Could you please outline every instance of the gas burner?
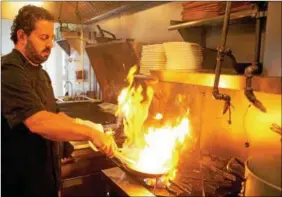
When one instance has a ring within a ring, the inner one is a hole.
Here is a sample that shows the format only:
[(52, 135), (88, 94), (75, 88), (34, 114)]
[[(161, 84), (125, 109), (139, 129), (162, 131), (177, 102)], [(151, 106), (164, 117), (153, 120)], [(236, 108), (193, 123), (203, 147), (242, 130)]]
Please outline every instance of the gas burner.
[[(242, 188), (242, 184), (244, 180), (244, 165), (241, 161), (236, 158), (220, 158), (213, 155), (206, 155), (196, 160), (195, 157), (185, 158), (185, 161), (179, 162), (180, 165), (177, 166), (177, 172), (173, 178), (173, 180), (168, 179), (168, 176), (165, 176), (157, 178), (144, 178), (133, 176), (132, 177), (137, 183), (138, 187), (144, 188), (145, 190), (150, 192), (156, 196), (207, 196), (217, 197), (238, 196)], [(127, 184), (126, 188), (129, 186)]]
[(161, 177), (157, 178), (147, 178), (142, 180), (143, 185), (149, 189), (154, 195), (159, 196), (175, 196), (175, 195), (167, 190), (167, 183), (168, 185), (167, 178), (165, 177)]
[(168, 180), (163, 177), (156, 179), (145, 179), (144, 182), (147, 187), (155, 193), (153, 189), (166, 189), (171, 195), (176, 196), (203, 196), (201, 195), (210, 196), (237, 196), (239, 192), (241, 187), (240, 185), (243, 180), (242, 179), (242, 166), (241, 167), (241, 173), (238, 172), (235, 167), (240, 162), (233, 158), (232, 159), (222, 158), (218, 157), (214, 155), (207, 155), (196, 161), (191, 159), (187, 160), (189, 162), (182, 163), (182, 165), (178, 166), (178, 172), (174, 178), (174, 180)]
[(161, 177), (159, 178), (147, 178), (143, 180), (145, 185), (146, 185), (153, 188), (164, 189), (166, 188), (166, 186), (168, 183), (166, 179), (167, 178)]
[(144, 182), (145, 186), (151, 188), (149, 189), (154, 191), (152, 192), (158, 196), (182, 196), (192, 195), (192, 185), (187, 182), (181, 182), (178, 180), (169, 180), (167, 176), (162, 176), (164, 177), (156, 178), (149, 178), (143, 179), (143, 184)]
[(144, 185), (148, 188), (157, 196), (186, 196), (191, 194), (191, 192), (185, 188), (187, 186), (182, 186), (175, 182), (176, 181), (169, 180), (167, 176), (162, 176), (164, 177), (154, 178), (149, 178), (143, 179), (143, 181)]

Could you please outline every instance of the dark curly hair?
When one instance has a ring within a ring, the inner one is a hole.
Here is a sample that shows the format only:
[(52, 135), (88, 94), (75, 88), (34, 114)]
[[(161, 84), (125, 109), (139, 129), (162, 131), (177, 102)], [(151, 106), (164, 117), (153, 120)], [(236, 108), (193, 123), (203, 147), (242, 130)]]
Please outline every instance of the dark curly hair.
[(14, 43), (15, 44), (18, 42), (17, 33), (18, 30), (21, 29), (29, 36), (34, 29), (35, 29), (35, 25), (38, 20), (43, 20), (54, 21), (54, 18), (50, 12), (45, 9), (44, 8), (31, 5), (27, 5), (23, 7), (18, 11), (18, 14), (14, 20), (11, 29), (11, 39)]

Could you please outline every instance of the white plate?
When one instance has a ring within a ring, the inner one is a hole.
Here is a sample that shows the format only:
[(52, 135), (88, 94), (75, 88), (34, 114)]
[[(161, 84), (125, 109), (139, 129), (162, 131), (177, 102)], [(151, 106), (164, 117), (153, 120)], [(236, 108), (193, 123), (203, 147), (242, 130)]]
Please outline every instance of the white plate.
[(140, 62), (144, 64), (156, 63), (160, 64), (168, 62), (165, 60), (166, 61), (162, 60), (156, 60), (150, 59), (152, 60), (145, 60), (147, 61), (141, 60)]
[(142, 54), (141, 57), (156, 57), (165, 58), (166, 54), (165, 53), (161, 53), (157, 54), (148, 53), (146, 54)]

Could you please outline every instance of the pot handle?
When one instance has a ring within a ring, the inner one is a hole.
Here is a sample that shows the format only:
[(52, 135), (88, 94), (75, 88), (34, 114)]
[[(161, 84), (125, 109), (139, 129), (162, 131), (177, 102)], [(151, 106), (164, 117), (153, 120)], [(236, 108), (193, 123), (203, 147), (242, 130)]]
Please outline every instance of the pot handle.
[(119, 167), (119, 168), (124, 169), (124, 167), (123, 163), (118, 160), (118, 159), (114, 157), (112, 158), (106, 158), (110, 160)]
[(244, 163), (237, 158), (234, 157), (230, 159), (226, 166), (227, 171), (239, 177), (243, 180), (245, 180), (244, 175), (242, 175), (234, 170), (231, 166), (232, 164), (236, 163), (240, 165), (242, 169), (243, 172), (245, 170), (245, 166)]
[(245, 179), (242, 183), (242, 187), (240, 193), (239, 192), (238, 196), (243, 197), (245, 197), (245, 191), (246, 185), (246, 181)]
[(245, 172), (245, 165), (242, 161), (237, 158), (233, 157), (235, 158), (231, 158), (228, 163), (226, 167), (227, 171), (228, 171), (233, 174), (241, 178), (242, 182), (241, 181), (242, 187), (240, 193), (237, 195), (243, 197), (245, 196), (245, 188), (246, 180), (244, 176), (245, 175), (241, 175), (233, 170), (231, 166), (232, 164), (236, 163), (240, 165), (243, 169)]
[(245, 164), (237, 158), (234, 157), (230, 159), (227, 165), (227, 168), (229, 168), (231, 164), (235, 162), (239, 164), (241, 167), (245, 168)]

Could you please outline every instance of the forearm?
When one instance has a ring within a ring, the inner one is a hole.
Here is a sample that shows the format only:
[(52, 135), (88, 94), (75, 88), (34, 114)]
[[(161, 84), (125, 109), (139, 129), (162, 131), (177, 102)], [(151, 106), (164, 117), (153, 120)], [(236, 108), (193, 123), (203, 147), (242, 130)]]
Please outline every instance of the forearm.
[(25, 122), (26, 126), (34, 133), (38, 134), (48, 139), (56, 141), (82, 141), (93, 140), (100, 132), (94, 129), (84, 125), (77, 124), (73, 118), (67, 117), (45, 111), (41, 111), (28, 118)]

